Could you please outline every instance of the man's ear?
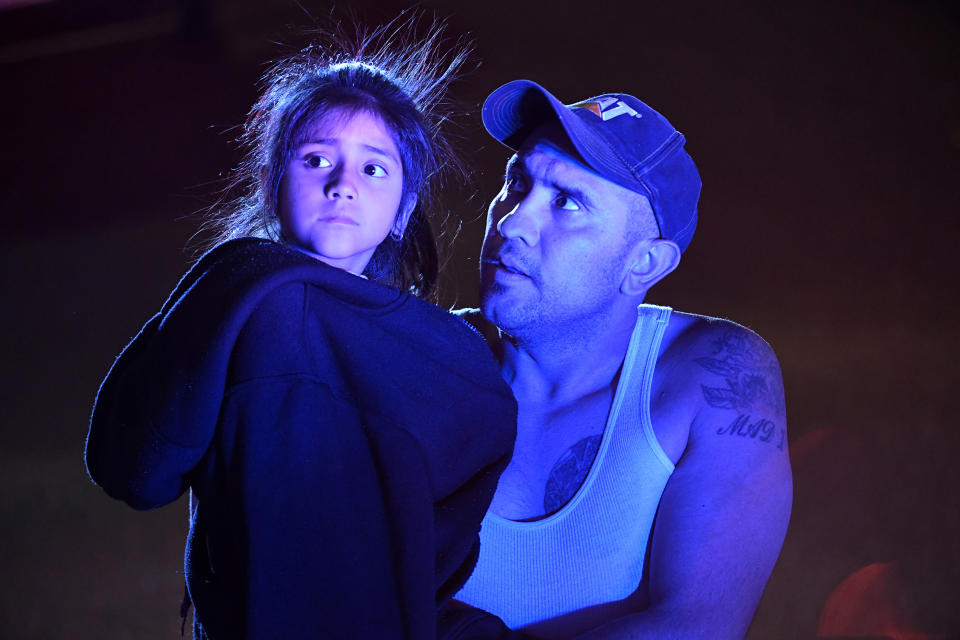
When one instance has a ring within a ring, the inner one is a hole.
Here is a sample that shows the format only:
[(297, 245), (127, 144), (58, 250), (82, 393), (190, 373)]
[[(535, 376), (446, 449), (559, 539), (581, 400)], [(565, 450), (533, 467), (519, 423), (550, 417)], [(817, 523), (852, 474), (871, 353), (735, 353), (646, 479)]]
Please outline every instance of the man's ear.
[(621, 284), (620, 291), (625, 294), (633, 296), (645, 294), (647, 290), (674, 270), (680, 264), (681, 252), (676, 242), (664, 239), (651, 239), (639, 242), (630, 253), (626, 271)]
[(403, 196), (397, 216), (391, 232), (396, 237), (402, 237), (408, 223), (411, 215), (416, 206), (418, 199), (416, 193), (408, 193)]

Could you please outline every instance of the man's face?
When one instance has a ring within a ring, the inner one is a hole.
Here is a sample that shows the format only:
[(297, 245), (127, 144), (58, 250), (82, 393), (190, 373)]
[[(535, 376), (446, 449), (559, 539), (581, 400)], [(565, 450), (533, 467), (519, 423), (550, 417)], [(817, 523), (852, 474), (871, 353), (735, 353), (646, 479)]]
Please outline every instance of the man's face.
[(481, 254), (481, 305), (485, 316), (510, 335), (519, 338), (607, 313), (626, 272), (628, 253), (636, 240), (629, 231), (643, 199), (635, 193), (599, 176), (581, 162), (558, 125), (547, 125), (535, 131), (508, 164), (504, 186), (489, 206), (486, 233)]

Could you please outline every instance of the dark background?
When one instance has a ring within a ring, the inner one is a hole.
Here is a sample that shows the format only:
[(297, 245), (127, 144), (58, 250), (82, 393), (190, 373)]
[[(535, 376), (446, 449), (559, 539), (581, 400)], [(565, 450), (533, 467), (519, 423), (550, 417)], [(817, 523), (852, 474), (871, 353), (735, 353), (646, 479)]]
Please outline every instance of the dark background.
[[(450, 189), (446, 204), (465, 223), (448, 271), (446, 303), (473, 304), (484, 202), (495, 192), (507, 153), (481, 132), (477, 108), (488, 91), (511, 78), (534, 78), (568, 103), (614, 89), (634, 93), (662, 112), (685, 134), (704, 181), (699, 230), (678, 272), (654, 290), (649, 301), (736, 320), (760, 332), (777, 350), (784, 370), (795, 478), (794, 512), (786, 541), (749, 638), (813, 638), (827, 599), (846, 576), (878, 562), (895, 568), (865, 605), (844, 601), (841, 611), (875, 621), (891, 616), (919, 631), (958, 637), (958, 569), (957, 376), (956, 268), (960, 124), (957, 11), (948, 3), (893, 1), (783, 4), (772, 2), (627, 3), (490, 1), (470, 3), (422, 2), (419, 6), (449, 20), (451, 34), (470, 33), (482, 64), (453, 87), (464, 112), (453, 131), (474, 174), (471, 188)], [(92, 398), (113, 357), (161, 303), (192, 258), (183, 248), (237, 156), (233, 141), (266, 63), (312, 19), (292, 1), (56, 1), (27, 5), (7, 0), (0, 11), (0, 139), (2, 143), (2, 295), (0, 415), (0, 638), (174, 638), (178, 636), (185, 502), (142, 514), (110, 500), (84, 476), (82, 450)], [(369, 23), (394, 17), (407, 3), (385, 0), (350, 4)], [(301, 0), (314, 17), (328, 16), (329, 4)], [(752, 545), (751, 532), (743, 531), (737, 548)], [(891, 638), (894, 631), (861, 628)]]

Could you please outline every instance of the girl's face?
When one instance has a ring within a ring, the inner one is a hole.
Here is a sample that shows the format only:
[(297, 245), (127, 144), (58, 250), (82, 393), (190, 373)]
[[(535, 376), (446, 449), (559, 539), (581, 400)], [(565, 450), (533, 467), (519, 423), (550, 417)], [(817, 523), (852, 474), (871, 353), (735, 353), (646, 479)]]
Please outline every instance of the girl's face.
[(307, 127), (304, 143), (295, 148), (287, 161), (278, 192), (278, 216), (284, 239), (329, 265), (358, 274), (365, 268), (376, 248), (391, 231), (402, 233), (416, 201), (415, 197), (403, 198), (403, 176), (400, 155), (390, 131), (379, 116), (365, 111), (352, 112), (333, 110)]

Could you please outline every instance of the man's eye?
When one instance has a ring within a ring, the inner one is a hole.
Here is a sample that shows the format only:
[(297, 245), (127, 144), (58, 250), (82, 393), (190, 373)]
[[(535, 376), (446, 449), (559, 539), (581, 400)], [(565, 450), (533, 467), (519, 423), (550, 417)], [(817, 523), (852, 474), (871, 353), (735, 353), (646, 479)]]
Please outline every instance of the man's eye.
[(306, 160), (306, 165), (311, 168), (323, 168), (330, 167), (331, 165), (330, 161), (324, 157), (319, 155), (309, 155)]
[(363, 170), (366, 175), (373, 177), (386, 177), (387, 173), (384, 167), (376, 164), (371, 163), (364, 166)]
[(576, 211), (580, 210), (580, 206), (578, 202), (569, 196), (561, 194), (554, 199), (554, 206), (565, 211)]

